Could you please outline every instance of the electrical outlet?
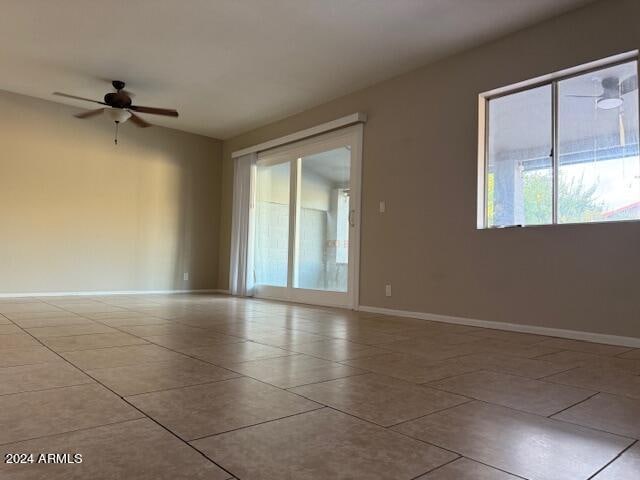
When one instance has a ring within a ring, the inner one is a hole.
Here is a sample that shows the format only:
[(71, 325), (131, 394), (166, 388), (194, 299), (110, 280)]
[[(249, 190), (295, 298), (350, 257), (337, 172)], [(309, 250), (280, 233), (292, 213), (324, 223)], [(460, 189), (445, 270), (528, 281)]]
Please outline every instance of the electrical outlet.
[(183, 275), (183, 279), (184, 281), (188, 281), (189, 279), (189, 273), (187, 272), (186, 271)]
[(391, 288), (391, 284), (386, 284), (385, 289), (385, 293), (386, 297), (391, 297), (392, 293)]

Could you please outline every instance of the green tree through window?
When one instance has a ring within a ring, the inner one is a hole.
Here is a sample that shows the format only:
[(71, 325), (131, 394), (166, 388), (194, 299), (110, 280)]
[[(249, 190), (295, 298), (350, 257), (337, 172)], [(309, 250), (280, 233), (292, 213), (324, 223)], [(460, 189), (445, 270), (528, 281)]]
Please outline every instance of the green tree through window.
[[(558, 211), (559, 223), (571, 223), (596, 221), (602, 217), (601, 212), (606, 209), (604, 203), (598, 200), (596, 194), (597, 185), (586, 185), (583, 176), (579, 178), (573, 178), (569, 181), (560, 181), (558, 187), (559, 204), (563, 207)], [(551, 191), (552, 187), (548, 175), (533, 173), (525, 176), (523, 183), (523, 188), (526, 224), (541, 224), (550, 223), (551, 201), (552, 203)]]

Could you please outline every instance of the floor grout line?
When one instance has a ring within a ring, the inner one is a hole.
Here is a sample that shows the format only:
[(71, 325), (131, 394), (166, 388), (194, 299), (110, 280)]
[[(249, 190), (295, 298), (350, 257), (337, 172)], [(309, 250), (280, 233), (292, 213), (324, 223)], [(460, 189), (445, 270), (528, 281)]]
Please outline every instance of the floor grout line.
[[(426, 475), (427, 473), (431, 473), (440, 469), (451, 463), (453, 463), (462, 459), (466, 459), (484, 466), (504, 473), (519, 479), (524, 480), (530, 480), (527, 478), (519, 475), (500, 468), (461, 454), (459, 457), (447, 463), (434, 468), (422, 475)], [(413, 480), (420, 477), (415, 477)], [(441, 446), (437, 448), (442, 448)]]
[(591, 480), (592, 479), (598, 475), (617, 460), (626, 452), (632, 448), (632, 447), (638, 443), (638, 440), (636, 440), (633, 442), (612, 459), (606, 464), (589, 477), (588, 478), (587, 480)]
[(522, 480), (529, 480), (529, 479), (525, 477), (503, 469), (493, 465), (484, 462), (477, 459), (473, 459), (472, 457), (467, 457), (463, 455), (462, 457), (480, 464), (485, 466), (499, 471), (504, 473), (515, 477)]
[(555, 382), (549, 382), (547, 379), (554, 376), (566, 373), (573, 370), (580, 368), (584, 368), (581, 366), (573, 366), (571, 367), (561, 371), (557, 372), (538, 378), (538, 380), (542, 381), (546, 381), (546, 383), (551, 383), (558, 384)]
[(452, 463), (456, 462), (462, 458), (464, 458), (462, 456), (458, 454), (459, 456), (441, 465), (439, 465), (424, 472), (416, 476), (409, 480), (415, 480), (421, 477), (431, 473)]
[[(439, 391), (460, 396), (464, 396), (473, 400), (481, 402), (500, 407), (508, 408), (512, 410), (527, 414), (534, 415), (543, 418), (548, 418), (587, 400), (601, 392), (592, 393), (590, 396), (571, 405), (557, 412), (547, 415), (542, 414), (520, 409), (503, 404), (493, 402), (475, 397), (473, 397), (451, 390), (446, 389), (438, 385), (433, 385), (428, 383), (426, 384), (422, 384)], [(566, 385), (546, 382), (550, 385), (557, 385), (564, 386)], [(581, 389), (577, 387), (567, 386), (568, 387), (576, 389)], [(528, 380), (536, 381), (533, 378)], [(457, 375), (458, 376), (462, 376), (467, 374)], [(487, 370), (478, 370), (482, 372)], [(519, 377), (523, 379), (528, 377)], [(590, 390), (582, 389), (581, 390), (589, 391)], [(470, 372), (474, 374), (478, 372)]]
[[(563, 412), (583, 403), (586, 402), (597, 395), (598, 395), (602, 392), (596, 392), (581, 400), (558, 411), (547, 416), (545, 417), (550, 419), (552, 418), (556, 415), (558, 415)], [(555, 419), (558, 420), (560, 419)]]
[(638, 439), (633, 437), (617, 433), (615, 433), (604, 430), (590, 426), (572, 422), (558, 418), (548, 417), (553, 420), (564, 423), (568, 425), (582, 428), (596, 432), (602, 433), (608, 435), (612, 435), (620, 438), (629, 440), (633, 441), (637, 441)]
[(449, 406), (433, 412), (423, 415), (417, 417), (409, 420), (402, 421), (385, 428), (392, 429), (401, 425), (412, 422), (421, 420), (431, 415), (438, 413), (442, 413), (446, 411), (474, 402), (479, 400), (467, 397), (463, 397), (468, 399), (467, 401), (454, 405)]
[(84, 431), (89, 431), (98, 428), (105, 427), (143, 420), (148, 419), (145, 415), (140, 417), (97, 425), (93, 425), (88, 427), (79, 428), (62, 432), (58, 432), (34, 437), (31, 437), (10, 442), (0, 443), (0, 446), (4, 446), (16, 444), (53, 437)]
[[(432, 446), (449, 452), (460, 456), (454, 460), (458, 460), (461, 458), (466, 458), (475, 462), (479, 463), (483, 465), (508, 474), (514, 476), (523, 480), (529, 480), (527, 478), (492, 465), (486, 463), (470, 456), (468, 456), (445, 447), (404, 433), (399, 431), (393, 430), (389, 430), (410, 439)], [(433, 470), (436, 470), (445, 465), (442, 465)]]
[(235, 428), (216, 433), (205, 435), (187, 440), (183, 440), (189, 443), (194, 442), (208, 438), (214, 437), (245, 429), (249, 429), (253, 427), (266, 424), (271, 423), (290, 418), (307, 414), (313, 412), (321, 410), (327, 408), (332, 408), (323, 404), (318, 403), (318, 407), (307, 410), (302, 412), (298, 412), (293, 414), (282, 417), (267, 420), (263, 421), (253, 424)]
[(156, 394), (168, 391), (188, 389), (189, 388), (222, 383), (249, 377), (241, 375), (237, 375), (233, 377), (217, 380), (213, 380), (192, 384), (188, 384), (179, 386), (164, 388), (158, 390), (154, 390), (143, 392), (131, 394), (123, 395), (117, 394), (124, 398), (128, 399), (130, 398), (145, 395), (152, 394)]
[[(25, 390), (19, 390), (21, 391), (0, 394), (0, 398), (5, 397), (27, 393), (32, 393), (48, 391), (56, 390), (73, 387), (86, 386), (91, 385), (97, 383), (94, 381), (90, 381), (83, 383), (73, 383), (66, 385)], [(87, 376), (84, 372), (81, 371), (79, 372)], [(11, 367), (1, 367), (4, 368), (13, 368)], [(36, 365), (44, 365), (42, 364), (33, 364)], [(93, 380), (90, 377), (89, 380)]]

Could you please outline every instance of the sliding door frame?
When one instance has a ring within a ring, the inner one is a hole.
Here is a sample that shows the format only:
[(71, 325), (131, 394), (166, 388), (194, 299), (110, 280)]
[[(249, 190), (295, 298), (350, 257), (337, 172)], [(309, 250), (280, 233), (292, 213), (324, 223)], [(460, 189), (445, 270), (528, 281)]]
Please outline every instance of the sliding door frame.
[[(361, 180), (362, 166), (363, 124), (357, 124), (352, 126), (343, 128), (305, 140), (264, 152), (259, 155), (258, 163), (275, 164), (290, 162), (289, 232), (287, 286), (283, 287), (255, 284), (254, 289), (254, 297), (325, 306), (357, 309), (359, 304), (360, 240), (361, 210)], [(299, 246), (300, 207), (298, 204), (300, 196), (301, 161), (303, 157), (331, 149), (343, 137), (351, 147), (350, 165), (349, 260), (347, 292), (295, 288)], [(254, 248), (253, 243), (250, 248)]]

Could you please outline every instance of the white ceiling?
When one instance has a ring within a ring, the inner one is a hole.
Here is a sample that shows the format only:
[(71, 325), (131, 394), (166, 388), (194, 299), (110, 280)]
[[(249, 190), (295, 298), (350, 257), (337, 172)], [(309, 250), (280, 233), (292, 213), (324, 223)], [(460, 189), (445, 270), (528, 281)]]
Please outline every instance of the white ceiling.
[(142, 105), (175, 108), (181, 112), (178, 120), (147, 116), (154, 123), (219, 138), (227, 138), (415, 68), (430, 61), (502, 35), (583, 4), (590, 0), (55, 0), (0, 0), (0, 89), (2, 89), (92, 109), (92, 105), (50, 96), (53, 90), (99, 99), (110, 89), (110, 79), (122, 79), (136, 95), (134, 102)]

